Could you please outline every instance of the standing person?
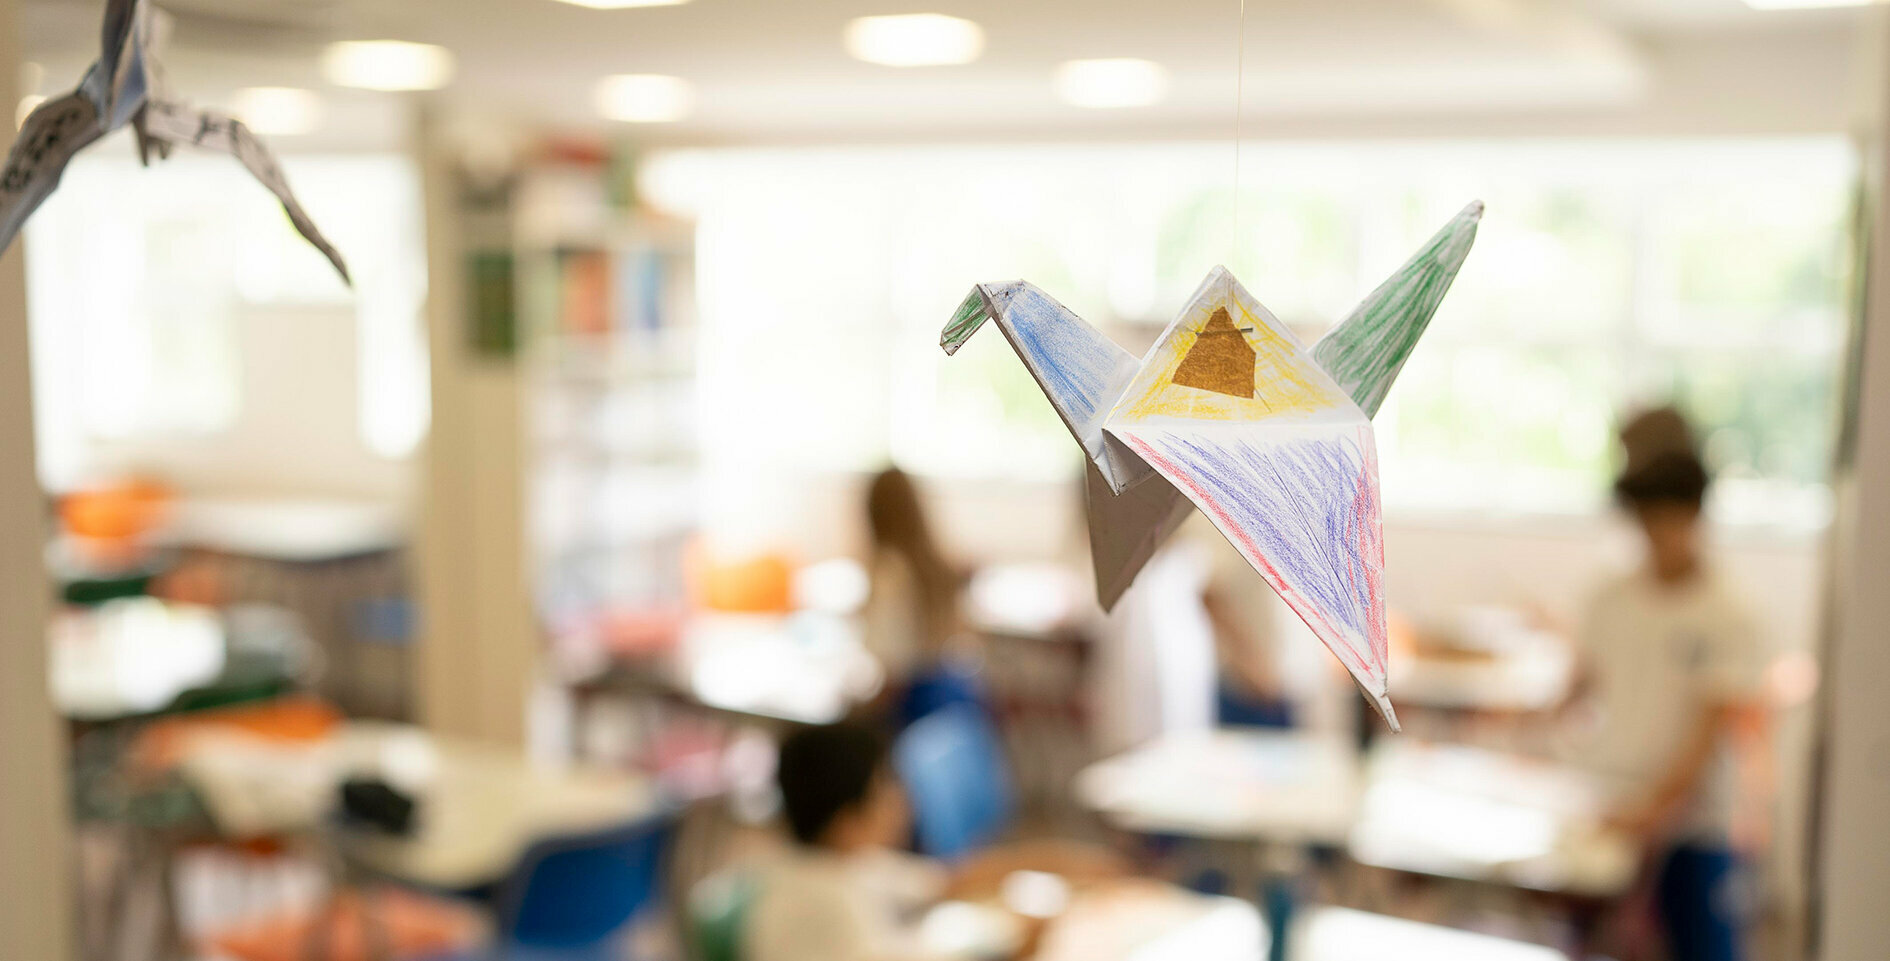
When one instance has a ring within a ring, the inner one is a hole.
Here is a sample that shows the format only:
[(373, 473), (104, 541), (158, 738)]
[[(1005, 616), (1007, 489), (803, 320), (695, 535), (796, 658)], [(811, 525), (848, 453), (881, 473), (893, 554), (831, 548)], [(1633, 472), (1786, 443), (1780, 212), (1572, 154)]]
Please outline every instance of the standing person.
[[(945, 663), (952, 645), (964, 631), (958, 602), (966, 577), (947, 560), (938, 545), (912, 478), (898, 468), (887, 468), (873, 478), (866, 499), (866, 518), (872, 543), (869, 564), (871, 583), (864, 619), (864, 641), (884, 672), (888, 691), (903, 720), (909, 721), (946, 701), (973, 697), (969, 692), (958, 690), (958, 678)], [(926, 704), (907, 704), (914, 696)]]
[(1644, 840), (1656, 857), (1655, 893), (1660, 918), (1674, 961), (1737, 961), (1744, 958), (1749, 892), (1746, 854), (1740, 844), (1741, 802), (1739, 769), (1763, 727), (1760, 691), (1764, 661), (1756, 624), (1742, 594), (1713, 567), (1702, 544), (1701, 509), (1709, 481), (1685, 420), (1671, 407), (1638, 414), (1620, 430), (1627, 458), (1614, 490), (1642, 534), (1644, 560), (1638, 569), (1609, 581), (1592, 597), (1580, 632), (1586, 669), (1581, 684), (1594, 700), (1598, 719), (1586, 748), (1591, 767), (1616, 789), (1610, 822)]

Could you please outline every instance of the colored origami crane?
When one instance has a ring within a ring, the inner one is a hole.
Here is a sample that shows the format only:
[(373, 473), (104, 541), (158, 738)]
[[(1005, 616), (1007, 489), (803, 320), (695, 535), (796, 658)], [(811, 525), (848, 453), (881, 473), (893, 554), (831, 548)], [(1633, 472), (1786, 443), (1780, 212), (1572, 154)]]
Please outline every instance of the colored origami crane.
[(1394, 730), (1399, 727), (1388, 696), (1381, 507), (1372, 417), (1443, 298), (1472, 246), (1483, 207), (1472, 203), (1310, 350), (1222, 267), (1213, 268), (1181, 313), (1139, 361), (1041, 290), (1023, 281), (976, 286), (941, 334), (942, 348), (951, 355), (989, 318), (999, 326), (1085, 452), (1088, 516), (1099, 603), (1109, 609), (1192, 507), (1198, 507), (1338, 658)]
[(169, 96), (153, 52), (154, 19), (144, 0), (108, 0), (102, 31), (102, 52), (74, 91), (45, 102), (27, 116), (0, 172), (0, 253), (8, 247), (25, 222), (56, 187), (69, 161), (83, 148), (130, 123), (134, 128), (141, 158), (147, 164), (154, 153), (164, 159), (178, 143), (229, 153), (277, 197), (298, 232), (330, 261), (346, 283), (350, 279), (344, 261), (297, 202), (271, 152), (241, 121), (213, 111), (199, 110)]

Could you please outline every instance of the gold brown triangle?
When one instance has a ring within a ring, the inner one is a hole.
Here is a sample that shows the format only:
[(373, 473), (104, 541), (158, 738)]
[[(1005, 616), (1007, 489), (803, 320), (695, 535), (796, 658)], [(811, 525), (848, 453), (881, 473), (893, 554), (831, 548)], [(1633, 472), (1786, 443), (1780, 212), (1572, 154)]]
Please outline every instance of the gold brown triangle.
[(1247, 399), (1255, 397), (1255, 379), (1256, 353), (1244, 336), (1234, 325), (1226, 307), (1215, 310), (1171, 378), (1174, 384)]

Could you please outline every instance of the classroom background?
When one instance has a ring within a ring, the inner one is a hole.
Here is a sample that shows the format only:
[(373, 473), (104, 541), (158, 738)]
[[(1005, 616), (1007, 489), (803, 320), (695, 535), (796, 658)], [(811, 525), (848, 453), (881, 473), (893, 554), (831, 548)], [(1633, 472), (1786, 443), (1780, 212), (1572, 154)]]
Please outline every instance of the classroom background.
[[(1588, 728), (1582, 629), (1596, 585), (1640, 562), (1640, 534), (1612, 493), (1626, 417), (1672, 404), (1713, 479), (1704, 512), (1711, 563), (1756, 617), (1765, 723), (1751, 800), (1748, 957), (1863, 961), (1890, 944), (1890, 720), (1877, 693), (1890, 672), (1890, 254), (1882, 243), (1890, 92), (1890, 11), (1864, 0), (1092, 0), (953, 0), (922, 11), (849, 0), (161, 0), (171, 85), (240, 117), (275, 147), (302, 202), (351, 263), (348, 287), (229, 157), (185, 153), (146, 167), (124, 133), (84, 151), (0, 266), (0, 619), (0, 954), (29, 960), (596, 957), (734, 961), (758, 869), (783, 849), (775, 747), (796, 731), (868, 715), (886, 722), (916, 820), (911, 848), (947, 860), (998, 841), (1060, 839), (1112, 851), (1143, 884), (1093, 897), (1025, 871), (988, 899), (940, 904), (916, 926), (938, 956), (1009, 957), (1025, 917), (1040, 959), (1664, 958), (1645, 851), (1616, 827), (1568, 748)], [(974, 283), (1026, 278), (1139, 355), (1218, 263), (1310, 344), (1471, 199), (1488, 205), (1476, 246), (1377, 420), (1397, 735), (1391, 735), (1298, 617), (1196, 516), (1111, 614), (1094, 603), (1080, 451), (1004, 338), (988, 332), (948, 359), (938, 333)], [(100, 2), (0, 0), (0, 100), (11, 123), (73, 86), (96, 53)]]

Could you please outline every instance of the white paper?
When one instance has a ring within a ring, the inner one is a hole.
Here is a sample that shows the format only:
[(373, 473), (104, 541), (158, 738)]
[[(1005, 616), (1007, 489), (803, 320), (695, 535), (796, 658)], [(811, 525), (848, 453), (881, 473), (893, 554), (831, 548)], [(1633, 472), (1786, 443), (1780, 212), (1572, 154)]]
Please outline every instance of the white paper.
[(1214, 268), (1148, 353), (1138, 361), (1044, 292), (1023, 281), (980, 285), (966, 298), (942, 332), (941, 345), (949, 355), (993, 317), (1085, 453), (1088, 519), (1099, 602), (1108, 609), (1186, 515), (1189, 504), (1201, 510), (1336, 656), (1395, 731), (1398, 726), (1388, 695), (1388, 639), (1378, 465), (1371, 419), (1467, 257), (1484, 208), (1473, 202), (1330, 334), (1311, 350), (1223, 268)]
[(298, 232), (328, 258), (346, 283), (350, 281), (345, 262), (300, 206), (270, 151), (241, 122), (220, 113), (198, 110), (164, 92), (163, 74), (153, 55), (158, 24), (144, 0), (109, 0), (101, 33), (101, 53), (75, 91), (44, 103), (29, 116), (0, 169), (0, 253), (7, 248), (35, 210), (57, 186), (67, 164), (78, 151), (130, 122), (135, 128), (141, 160), (164, 159), (178, 142), (220, 151), (233, 156), (280, 201)]

